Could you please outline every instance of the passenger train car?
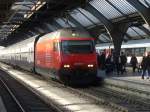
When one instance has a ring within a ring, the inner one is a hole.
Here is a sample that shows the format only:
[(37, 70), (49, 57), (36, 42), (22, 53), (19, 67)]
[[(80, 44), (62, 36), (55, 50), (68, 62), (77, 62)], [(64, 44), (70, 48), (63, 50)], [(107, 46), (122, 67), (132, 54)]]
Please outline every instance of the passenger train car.
[[(143, 55), (147, 55), (148, 52), (150, 52), (150, 39), (145, 39), (141, 40), (132, 40), (122, 44), (121, 48), (121, 52), (122, 50), (127, 56), (127, 63), (131, 63), (130, 62), (131, 57), (133, 54), (137, 57), (138, 63), (141, 63)], [(103, 51), (104, 50), (109, 51), (110, 49), (114, 49), (114, 47), (112, 43), (106, 43), (104, 44), (96, 45), (96, 49), (97, 53), (99, 53)]]
[(44, 36), (38, 35), (20, 42), (10, 46), (3, 49), (0, 55), (0, 59), (1, 61), (11, 65), (18, 66), (26, 70), (33, 71), (42, 75), (46, 77), (50, 77), (56, 79), (57, 79), (65, 83), (91, 83), (95, 81), (97, 77), (97, 67), (96, 52), (94, 43), (94, 39), (88, 34), (86, 32), (75, 29), (62, 29), (57, 31), (43, 35)]

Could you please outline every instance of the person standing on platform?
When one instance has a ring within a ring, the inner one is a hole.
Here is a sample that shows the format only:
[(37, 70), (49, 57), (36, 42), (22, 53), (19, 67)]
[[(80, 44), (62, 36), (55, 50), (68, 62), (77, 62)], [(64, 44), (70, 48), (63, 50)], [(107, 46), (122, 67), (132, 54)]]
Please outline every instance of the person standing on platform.
[(125, 54), (123, 53), (125, 52), (121, 52), (121, 56), (120, 57), (122, 66), (121, 71), (122, 69), (122, 73), (125, 72), (126, 72), (126, 68), (127, 58)]
[(105, 63), (106, 57), (105, 59), (106, 55), (105, 57), (105, 52), (103, 51), (99, 58), (100, 64), (101, 62), (101, 69), (104, 70), (105, 68)]
[(123, 74), (122, 69), (121, 57), (120, 56), (116, 56), (118, 57), (115, 57), (115, 63), (116, 67), (117, 75), (120, 75), (120, 73)]
[(147, 58), (147, 65), (148, 75), (147, 79), (149, 79), (150, 75), (150, 53), (149, 51)]
[(97, 53), (97, 60), (98, 68), (100, 68), (100, 63), (101, 65), (100, 60), (100, 55), (101, 54)]
[(143, 62), (142, 61), (143, 65), (143, 69), (142, 78), (143, 80), (146, 73), (146, 69), (148, 71), (148, 75), (147, 79), (149, 79), (150, 75), (150, 53), (148, 53), (148, 56), (144, 59), (142, 60)]
[(143, 80), (146, 73), (147, 68), (147, 64), (145, 63), (147, 63), (147, 59), (146, 58), (148, 57), (145, 56), (144, 55), (141, 63), (142, 71), (142, 78)]
[(131, 65), (133, 70), (133, 74), (135, 71), (135, 70), (137, 67), (138, 62), (136, 56), (134, 55), (132, 55), (130, 62)]
[(111, 58), (113, 58), (111, 54), (110, 53), (106, 59), (105, 64), (105, 69), (106, 67), (105, 73), (108, 74), (113, 72), (113, 59)]

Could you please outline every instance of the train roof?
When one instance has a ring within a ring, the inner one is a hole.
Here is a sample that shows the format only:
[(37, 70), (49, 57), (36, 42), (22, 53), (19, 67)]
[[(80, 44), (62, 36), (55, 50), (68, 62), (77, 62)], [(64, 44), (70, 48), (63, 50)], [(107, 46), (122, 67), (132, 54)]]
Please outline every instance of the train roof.
[[(150, 39), (143, 39), (141, 40), (132, 40), (127, 42), (123, 42), (121, 48), (133, 48), (146, 47), (150, 47)], [(103, 49), (114, 48), (113, 44), (111, 43), (107, 43), (103, 44), (98, 44), (96, 45), (96, 49)]]
[[(89, 33), (84, 30), (77, 28), (65, 28), (57, 30), (56, 31), (45, 34), (37, 35), (34, 36), (24, 40), (16, 43), (5, 48), (8, 49), (10, 48), (11, 50), (11, 47), (17, 47), (25, 44), (26, 45), (29, 43), (33, 42), (33, 44), (35, 40), (38, 36), (42, 36), (39, 38), (39, 41), (43, 39), (49, 37), (47, 38), (54, 37), (67, 37), (65, 38), (74, 37), (78, 37), (76, 36), (83, 38), (88, 38), (86, 37), (91, 38), (92, 38), (89, 34)], [(56, 36), (53, 36), (54, 35)]]
[(77, 28), (62, 28), (64, 29), (60, 29), (56, 31), (49, 33), (41, 37), (47, 37), (47, 36), (51, 37), (55, 37), (58, 38), (56, 37), (62, 38), (60, 37), (67, 38), (77, 37), (86, 38), (92, 38), (88, 32), (84, 30)]

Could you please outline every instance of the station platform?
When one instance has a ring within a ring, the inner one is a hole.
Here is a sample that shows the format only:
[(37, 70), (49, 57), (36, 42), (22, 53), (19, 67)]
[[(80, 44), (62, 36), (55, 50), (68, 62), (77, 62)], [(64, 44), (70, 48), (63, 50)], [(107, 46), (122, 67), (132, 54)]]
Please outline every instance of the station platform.
[(60, 112), (77, 112), (75, 111), (82, 112), (112, 112), (112, 110), (98, 104), (93, 100), (84, 98), (80, 95), (67, 90), (67, 86), (66, 88), (63, 84), (51, 83), (47, 80), (45, 80), (41, 77), (32, 73), (26, 71), (22, 71), (14, 69), (12, 67), (2, 63), (0, 63), (0, 69), (6, 72), (11, 76), (20, 82), (20, 83), (24, 85), (37, 95), (46, 102), (55, 108)]
[(141, 73), (137, 72), (133, 73), (131, 69), (132, 68), (128, 68), (126, 73), (125, 73), (121, 75), (116, 75), (116, 73), (111, 73), (106, 75), (105, 72), (105, 71), (98, 70), (100, 71), (98, 71), (98, 75), (103, 77), (104, 79), (104, 85), (113, 85), (112, 88), (115, 86), (117, 87), (115, 88), (120, 88), (133, 91), (133, 92), (135, 95), (138, 91), (138, 96), (142, 97), (147, 98), (149, 97), (150, 100), (150, 79), (149, 78), (148, 80), (146, 75), (144, 79), (141, 78)]
[[(66, 91), (66, 87), (64, 85), (60, 84), (58, 85), (52, 84), (46, 80), (45, 80), (37, 75), (34, 74), (29, 72), (17, 70), (12, 67), (2, 63), (0, 63), (0, 69), (1, 69), (6, 72), (31, 90), (45, 101), (50, 104), (57, 107), (62, 107), (60, 108), (64, 110), (62, 111), (68, 111), (73, 112), (77, 111), (82, 112), (111, 112), (111, 110), (105, 107), (99, 105), (95, 103), (95, 102), (88, 99), (85, 99), (79, 95), (76, 94), (68, 91)], [(112, 74), (106, 75), (104, 71), (98, 70), (98, 76), (100, 76), (104, 78), (104, 85), (115, 85), (123, 88), (130, 89), (142, 92), (147, 92), (147, 95), (150, 96), (150, 80), (148, 79), (141, 79), (141, 77), (140, 73), (137, 72), (133, 74), (130, 70), (126, 73), (122, 75), (116, 76), (118, 75)]]

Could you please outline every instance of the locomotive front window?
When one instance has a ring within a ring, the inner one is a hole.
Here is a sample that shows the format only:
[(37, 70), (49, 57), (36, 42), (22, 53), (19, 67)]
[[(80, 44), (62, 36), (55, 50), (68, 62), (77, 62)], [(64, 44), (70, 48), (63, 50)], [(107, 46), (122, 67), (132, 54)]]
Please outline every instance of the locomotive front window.
[(92, 53), (94, 50), (94, 45), (93, 41), (85, 40), (79, 40), (81, 41), (77, 40), (79, 41), (75, 40), (65, 40), (67, 41), (62, 41), (62, 51), (67, 54), (76, 53)]

